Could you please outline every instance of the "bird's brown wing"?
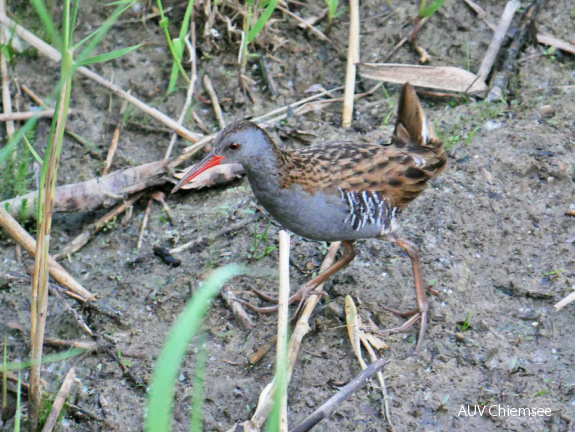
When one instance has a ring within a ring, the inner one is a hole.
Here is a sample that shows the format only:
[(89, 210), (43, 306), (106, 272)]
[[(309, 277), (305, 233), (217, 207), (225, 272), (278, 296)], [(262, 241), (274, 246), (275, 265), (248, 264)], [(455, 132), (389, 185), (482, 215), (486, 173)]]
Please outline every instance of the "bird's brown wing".
[(334, 143), (326, 146), (316, 147), (284, 153), (280, 182), (281, 187), (287, 188), (293, 185), (298, 185), (308, 192), (314, 193), (320, 190), (326, 193), (337, 194), (343, 192), (359, 192), (368, 191), (377, 193), (380, 199), (385, 199), (390, 206), (402, 209), (422, 192), (430, 178), (443, 169), (446, 160), (442, 151), (440, 156), (430, 149), (421, 148), (417, 150), (399, 149), (392, 145), (388, 146), (349, 142), (347, 143)]

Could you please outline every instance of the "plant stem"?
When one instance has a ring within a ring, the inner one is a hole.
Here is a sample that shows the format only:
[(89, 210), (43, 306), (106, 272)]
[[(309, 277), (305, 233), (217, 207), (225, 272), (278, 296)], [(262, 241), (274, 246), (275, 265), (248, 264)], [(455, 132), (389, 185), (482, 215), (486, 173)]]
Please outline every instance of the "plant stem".
[[(42, 390), (40, 384), (40, 375), (43, 343), (48, 306), (48, 257), (54, 194), (57, 175), (57, 171), (69, 106), (73, 68), (73, 55), (72, 50), (67, 49), (63, 52), (61, 67), (62, 85), (57, 106), (57, 115), (53, 122), (49, 146), (46, 152), (46, 157), (42, 167), (41, 184), (38, 201), (39, 207), (36, 250), (34, 271), (32, 283), (31, 320), (31, 354), (32, 364), (30, 374), (30, 419), (31, 429), (36, 430), (38, 423), (38, 414), (40, 410), (42, 395)], [(64, 47), (68, 46), (68, 31), (64, 23), (63, 36)], [(64, 8), (64, 13), (69, 10), (69, 0)], [(66, 23), (66, 15), (63, 22)]]

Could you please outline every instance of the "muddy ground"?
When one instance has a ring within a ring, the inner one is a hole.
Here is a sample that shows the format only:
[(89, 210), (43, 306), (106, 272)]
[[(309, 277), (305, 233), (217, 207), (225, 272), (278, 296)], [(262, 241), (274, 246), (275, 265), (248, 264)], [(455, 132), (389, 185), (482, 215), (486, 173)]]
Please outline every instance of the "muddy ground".
[[(405, 358), (415, 343), (415, 330), (388, 337), (386, 377), (392, 420), (397, 430), (526, 431), (572, 431), (575, 414), (575, 383), (572, 365), (575, 357), (573, 305), (557, 313), (552, 305), (575, 289), (575, 219), (564, 214), (575, 201), (573, 190), (575, 155), (574, 57), (531, 44), (522, 53), (507, 104), (422, 97), (424, 108), (450, 150), (447, 169), (404, 214), (400, 233), (421, 247), (425, 281), (441, 295), (431, 296), (432, 318), (420, 356)], [(74, 364), (79, 383), (71, 400), (125, 432), (142, 430), (147, 383), (167, 332), (191, 295), (212, 270), (229, 263), (247, 263), (254, 236), (268, 228), (269, 246), (277, 246), (278, 228), (253, 206), (255, 202), (245, 179), (207, 190), (180, 193), (168, 199), (175, 221), (171, 226), (159, 206), (154, 204), (141, 251), (135, 248), (147, 200), (136, 203), (131, 220), (112, 224), (63, 265), (105, 304), (121, 313), (120, 321), (89, 311), (81, 311), (87, 322), (103, 338), (100, 351), (44, 367), (47, 390), (56, 393), (64, 373)], [(327, 302), (342, 306), (347, 293), (355, 298), (365, 322), (370, 316), (382, 329), (402, 322), (377, 306), (383, 304), (407, 309), (415, 303), (410, 261), (400, 248), (375, 240), (359, 241), (357, 258), (325, 286), (330, 297), (316, 310), (290, 385), (289, 420), (295, 426), (360, 371), (342, 319)], [(345, 62), (330, 45), (301, 29), (294, 20), (277, 13), (253, 51), (271, 55), (266, 59), (281, 93), (275, 101), (263, 83), (257, 62), (250, 63), (247, 74), (257, 82), (251, 88), (256, 104), (244, 98), (237, 84), (238, 35), (229, 42), (225, 22), (216, 18), (214, 26), (221, 38), (204, 37), (205, 16), (198, 10), (199, 77), (208, 71), (220, 98), (227, 122), (263, 113), (309, 96), (306, 90), (317, 83), (328, 89), (344, 83)], [(276, 315), (252, 316), (257, 326), (251, 331), (243, 331), (229, 309), (218, 298), (206, 321), (208, 359), (205, 410), (205, 431), (223, 431), (251, 416), (261, 391), (272, 377), (274, 353), (252, 367), (247, 358), (274, 335)], [(185, 98), (186, 84), (168, 97), (164, 96), (172, 64), (157, 19), (143, 24), (134, 12), (115, 25), (102, 45), (104, 51), (143, 42), (146, 46), (119, 60), (94, 67), (99, 73), (176, 119)], [(61, 159), (59, 184), (78, 182), (99, 175), (122, 102), (85, 78), (75, 78), (69, 127), (98, 145), (94, 153), (68, 138)], [(268, 131), (287, 149), (310, 144), (294, 137), (294, 129), (311, 133), (319, 140), (364, 139), (391, 134), (398, 87), (388, 84), (389, 101), (382, 89), (357, 103), (353, 129), (342, 131), (340, 103), (289, 120)], [(452, 65), (477, 71), (493, 32), (461, 1), (449, 1), (421, 30), (417, 42), (431, 54), (431, 65)], [(364, 1), (361, 6), (361, 56), (364, 61), (379, 62), (408, 31), (419, 2)], [(112, 169), (160, 160), (171, 136), (155, 122), (131, 108)], [(382, 431), (387, 429), (380, 392), (374, 388), (358, 391), (313, 430), (321, 431)], [(14, 323), (29, 328), (28, 282), (0, 283), (0, 333), (8, 336), (8, 359), (27, 358), (27, 337), (8, 326)], [(57, 79), (58, 66), (31, 54), (17, 56), (10, 70), (15, 79), (47, 97)], [(256, 217), (247, 227), (178, 255), (183, 265), (172, 269), (151, 254), (152, 246), (177, 246), (240, 220)], [(549, 1), (537, 18), (537, 30), (573, 42), (573, 3), (567, 0)], [(326, 245), (292, 236), (292, 259), (299, 269), (291, 268), (292, 288), (308, 280), (320, 262)], [(47, 336), (64, 339), (88, 339), (62, 302), (51, 297)], [(173, 431), (186, 430), (196, 347), (191, 346), (179, 378)], [(52, 250), (58, 250), (104, 212), (62, 215), (55, 217)], [(482, 416), (464, 417), (460, 407), (479, 404), (550, 409), (550, 417)], [(102, 22), (109, 11), (101, 2), (81, 2), (77, 33), (78, 40)], [(4, 235), (0, 239), (0, 271), (24, 274), (32, 261), (24, 254), (19, 263), (14, 242)], [(227, 285), (238, 295), (258, 303), (247, 291), (251, 286), (272, 292), (277, 284), (272, 278), (238, 277)], [(84, 431), (107, 430), (106, 424), (66, 412), (58, 430)], [(193, 109), (212, 131), (217, 130), (217, 123), (200, 80)], [(331, 39), (345, 49), (349, 15), (345, 12), (335, 20)], [(12, 10), (25, 26), (37, 32), (40, 27), (30, 7), (18, 5)], [(481, 0), (488, 21), (497, 23), (506, 2)], [(290, 8), (304, 18), (314, 15), (324, 6), (320, 0), (305, 6), (290, 4)], [(276, 268), (278, 257), (276, 249), (249, 264), (259, 268)], [(418, 55), (404, 46), (389, 61), (415, 65)], [(50, 124), (40, 122), (35, 145), (43, 151)], [(178, 3), (168, 15), (172, 24), (182, 19), (185, 5)], [(220, 6), (221, 15), (233, 17), (232, 8)], [(370, 88), (374, 82), (361, 82), (357, 92)], [(112, 354), (129, 366), (125, 374)], [(185, 125), (199, 131), (194, 121), (187, 117)], [(12, 419), (2, 430), (12, 430)], [(48, 347), (48, 354), (62, 350)], [(27, 188), (35, 189), (33, 178)]]

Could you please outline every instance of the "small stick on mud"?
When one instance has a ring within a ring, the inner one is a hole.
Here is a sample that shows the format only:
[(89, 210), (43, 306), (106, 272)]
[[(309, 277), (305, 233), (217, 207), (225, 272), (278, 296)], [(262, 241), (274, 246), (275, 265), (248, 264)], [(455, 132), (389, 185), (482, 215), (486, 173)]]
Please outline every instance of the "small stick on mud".
[(92, 224), (85, 228), (83, 232), (77, 236), (71, 241), (58, 253), (53, 257), (57, 260), (64, 258), (69, 254), (73, 254), (85, 246), (95, 235), (97, 233), (104, 228), (116, 217), (126, 210), (142, 197), (145, 192), (140, 192), (133, 195)]
[(228, 308), (230, 308), (235, 318), (239, 323), (242, 329), (248, 331), (253, 329), (255, 325), (249, 316), (245, 309), (240, 303), (234, 300), (237, 298), (233, 292), (225, 287), (223, 287), (220, 294), (224, 300)]
[(488, 102), (499, 100), (503, 97), (503, 93), (507, 88), (510, 77), (515, 69), (517, 58), (522, 48), (526, 42), (530, 33), (530, 28), (529, 23), (534, 21), (544, 0), (534, 0), (525, 11), (521, 18), (521, 22), (511, 44), (505, 53), (505, 58), (501, 67), (500, 72), (495, 75), (492, 80), (493, 86), (487, 97)]
[[(108, 151), (106, 161), (102, 173), (103, 176), (107, 174), (111, 166), (114, 156), (116, 152), (120, 134), (124, 124), (124, 115), (127, 108), (128, 101), (124, 100), (122, 104), (120, 109), (118, 122), (113, 134), (112, 140)], [(128, 90), (128, 95), (130, 92)]]
[[(50, 292), (60, 303), (64, 305), (65, 309), (71, 313), (75, 320), (82, 329), (90, 336), (94, 336), (94, 332), (92, 330), (87, 324), (84, 319), (82, 315), (77, 311), (69, 304), (64, 299), (60, 293), (59, 290), (54, 287), (53, 284), (49, 284), (49, 288)], [(45, 341), (46, 344), (46, 338)]]
[(359, 43), (360, 31), (359, 8), (359, 0), (350, 0), (349, 4), (350, 12), (350, 21), (349, 36), (348, 51), (346, 73), (342, 122), (342, 127), (347, 128), (351, 126), (353, 115), (354, 100), (356, 76), (356, 64), (360, 62)]
[(166, 202), (165, 199), (166, 199), (166, 195), (162, 192), (161, 191), (157, 191), (152, 194), (151, 197), (160, 204), (168, 219), (168, 220), (172, 226), (174, 225), (174, 221), (170, 208)]
[(291, 430), (291, 432), (305, 432), (309, 430), (323, 419), (327, 417), (344, 401), (352, 394), (364, 387), (371, 378), (385, 366), (386, 362), (385, 358), (380, 358), (372, 363), (337, 393), (320, 407), (301, 423)]
[(496, 30), (496, 26), (490, 21), (486, 18), (487, 14), (483, 8), (476, 3), (471, 0), (464, 0), (464, 1), (477, 15), (479, 19), (483, 20), (488, 27), (492, 30), (494, 31)]
[(86, 342), (86, 341), (69, 340), (65, 340), (54, 338), (45, 338), (44, 341), (45, 344), (50, 346), (62, 348), (62, 347), (69, 348), (76, 348), (88, 351), (94, 351), (97, 347), (97, 343), (93, 341)]
[(42, 432), (51, 432), (54, 428), (61, 410), (65, 402), (76, 379), (75, 374), (74, 368), (71, 368), (67, 374), (55, 399), (52, 405), (50, 412), (42, 430)]
[(492, 67), (496, 59), (503, 42), (508, 29), (520, 4), (520, 0), (511, 0), (506, 5), (503, 14), (494, 34), (492, 39), (477, 73), (478, 76), (485, 82), (486, 82)]
[(249, 362), (252, 366), (255, 365), (260, 362), (263, 357), (267, 354), (272, 347), (272, 346), (276, 344), (277, 340), (277, 336), (274, 336), (256, 352), (249, 358)]
[(152, 204), (153, 200), (152, 198), (149, 198), (147, 206), (144, 215), (140, 232), (139, 237), (137, 243), (137, 250), (140, 250), (142, 245), (144, 235), (147, 227)]
[(557, 311), (559, 311), (569, 304), (575, 301), (575, 292), (568, 295), (560, 301), (555, 304), (554, 307), (555, 307)]
[(336, 51), (340, 54), (342, 53), (341, 48), (323, 33), (317, 29), (312, 25), (308, 22), (282, 6), (278, 5), (276, 8), (297, 21), (306, 28), (310, 29), (313, 33), (317, 35), (320, 39), (325, 41), (332, 45)]
[(54, 116), (54, 110), (45, 110), (43, 111), (35, 111), (17, 112), (13, 112), (0, 114), (0, 122), (7, 122), (7, 124), (13, 124), (14, 121), (23, 121), (28, 120), (34, 117), (39, 118), (50, 118)]
[(236, 222), (236, 223), (218, 231), (218, 232), (209, 234), (202, 236), (180, 246), (170, 249), (169, 252), (171, 254), (179, 253), (199, 245), (213, 240), (224, 236), (228, 234), (239, 230), (250, 224), (256, 220), (257, 216), (246, 219)]
[(207, 91), (211, 101), (215, 116), (216, 116), (220, 129), (225, 128), (225, 122), (219, 101), (216, 93), (214, 89), (210, 78), (208, 74), (204, 74), (203, 81), (206, 91)]
[[(8, 234), (26, 250), (32, 257), (35, 257), (36, 246), (36, 242), (32, 236), (5, 210), (3, 206), (0, 206), (0, 227), (4, 228)], [(52, 256), (48, 255), (48, 262), (50, 275), (62, 285), (77, 295), (84, 301), (90, 300), (94, 296), (74, 279)]]

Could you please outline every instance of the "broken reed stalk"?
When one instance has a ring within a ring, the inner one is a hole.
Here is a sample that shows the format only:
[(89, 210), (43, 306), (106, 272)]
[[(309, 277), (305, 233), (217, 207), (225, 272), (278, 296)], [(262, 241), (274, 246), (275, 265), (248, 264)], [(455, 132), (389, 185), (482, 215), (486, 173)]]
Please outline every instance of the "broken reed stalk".
[(360, 30), (359, 13), (359, 0), (350, 0), (349, 6), (350, 10), (350, 19), (349, 38), (347, 62), (344, 98), (344, 102), (342, 118), (342, 127), (347, 128), (351, 126), (353, 115), (354, 98), (356, 75), (356, 64), (360, 62), (359, 45)]
[(127, 108), (128, 101), (124, 100), (121, 106), (119, 114), (119, 118), (115, 129), (113, 135), (111, 143), (108, 151), (106, 160), (105, 165), (102, 172), (102, 176), (106, 175), (110, 168), (117, 149), (120, 134), (124, 124), (124, 115)]
[[(2, 99), (3, 115), (11, 116), (12, 112), (12, 104), (9, 83), (7, 59), (4, 54), (4, 50), (0, 50), (0, 69), (2, 92)], [(13, 119), (8, 119), (6, 125), (7, 139), (8, 143), (12, 138), (15, 131), (15, 127)], [(8, 43), (8, 38), (6, 32), (0, 32), (0, 43), (3, 47)], [(0, 0), (0, 14), (6, 15), (6, 0)]]
[[(61, 65), (61, 86), (59, 98), (57, 105), (57, 115), (53, 122), (49, 144), (42, 167), (38, 201), (37, 243), (36, 247), (34, 271), (32, 279), (31, 318), (31, 356), (32, 364), (30, 372), (30, 420), (32, 427), (37, 427), (41, 408), (42, 392), (40, 377), (44, 335), (48, 308), (48, 271), (49, 247), (56, 179), (69, 105), (73, 71), (73, 51), (68, 48), (69, 38), (69, 16), (64, 16), (63, 21), (63, 43)], [(64, 15), (69, 14), (69, 9), (64, 5)]]
[(65, 402), (76, 379), (75, 374), (74, 368), (71, 368), (67, 374), (60, 388), (52, 405), (50, 412), (42, 430), (42, 432), (50, 432), (55, 428), (58, 417)]
[(507, 31), (520, 4), (519, 0), (511, 0), (506, 5), (500, 21), (497, 26), (495, 32), (478, 71), (477, 75), (485, 82), (486, 82), (492, 67), (496, 59), (506, 35)]
[(218, 122), (219, 128), (222, 129), (226, 126), (225, 122), (219, 101), (218, 97), (214, 89), (210, 78), (208, 74), (204, 74), (203, 80), (204, 86), (210, 98), (215, 115)]
[(288, 432), (287, 413), (287, 371), (288, 367), (287, 360), (288, 356), (287, 349), (289, 326), (289, 301), (290, 283), (289, 270), (290, 264), (289, 260), (290, 256), (290, 239), (289, 234), (285, 231), (281, 230), (279, 233), (279, 282), (278, 305), (278, 318), (276, 358), (276, 370), (274, 380), (276, 384), (274, 412), (277, 412), (276, 422), (270, 423), (270, 426), (276, 424), (279, 432)]
[[(46, 110), (42, 111), (36, 111), (16, 112), (4, 113), (0, 114), (0, 122), (7, 122), (7, 130), (8, 128), (8, 124), (13, 124), (14, 121), (21, 121), (28, 120), (32, 118), (50, 118), (54, 116), (54, 110)], [(9, 139), (11, 139), (13, 132), (9, 133)]]
[[(288, 367), (286, 385), (289, 384), (301, 345), (304, 336), (308, 333), (310, 328), (309, 321), (312, 313), (320, 298), (318, 295), (310, 295), (296, 324), (291, 335), (288, 350)], [(272, 380), (264, 389), (260, 395), (257, 407), (252, 419), (241, 424), (247, 430), (260, 430), (271, 412), (273, 405), (273, 398), (275, 390), (275, 384)], [(340, 242), (332, 242), (319, 270), (320, 274), (333, 264), (335, 257), (340, 246)], [(317, 291), (322, 290), (323, 284), (316, 288)], [(232, 432), (237, 429), (233, 428), (227, 432)]]

